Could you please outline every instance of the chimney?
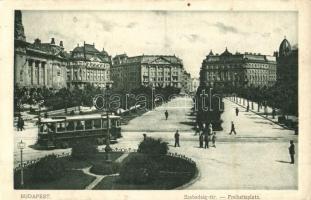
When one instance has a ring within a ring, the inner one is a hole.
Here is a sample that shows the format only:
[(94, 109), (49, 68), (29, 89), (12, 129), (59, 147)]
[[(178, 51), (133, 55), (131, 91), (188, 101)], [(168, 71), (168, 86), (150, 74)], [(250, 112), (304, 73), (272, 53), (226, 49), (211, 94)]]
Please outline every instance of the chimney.
[(63, 47), (63, 41), (60, 41), (60, 42), (59, 46)]
[(41, 40), (37, 38), (38, 39), (35, 39), (34, 43), (36, 44), (40, 44), (41, 42)]
[(53, 38), (51, 38), (51, 44), (55, 44), (55, 39)]

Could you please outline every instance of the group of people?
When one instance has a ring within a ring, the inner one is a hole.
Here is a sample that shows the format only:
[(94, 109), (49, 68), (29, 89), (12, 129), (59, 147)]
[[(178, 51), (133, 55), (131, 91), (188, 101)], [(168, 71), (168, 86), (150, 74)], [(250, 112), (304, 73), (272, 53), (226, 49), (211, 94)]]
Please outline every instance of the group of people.
[(207, 126), (204, 124), (203, 128), (201, 131), (197, 124), (194, 136), (199, 134), (199, 144), (200, 148), (203, 148), (204, 145), (204, 148), (209, 148), (209, 144), (210, 140), (212, 143), (212, 147), (215, 147), (216, 149), (216, 133), (217, 132), (213, 131), (213, 127), (211, 123)]

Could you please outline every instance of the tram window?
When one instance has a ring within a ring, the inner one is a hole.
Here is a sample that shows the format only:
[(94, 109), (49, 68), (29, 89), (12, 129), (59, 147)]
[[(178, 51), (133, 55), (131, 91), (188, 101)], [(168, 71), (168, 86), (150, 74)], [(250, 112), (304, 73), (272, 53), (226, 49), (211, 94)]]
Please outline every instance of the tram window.
[(48, 122), (47, 127), (49, 133), (54, 133), (55, 131), (55, 124), (53, 123), (49, 123)]
[(100, 119), (96, 119), (95, 121), (94, 119), (94, 128), (98, 129), (101, 128), (101, 120)]
[(65, 124), (63, 123), (57, 123), (57, 132), (61, 132), (65, 131)]
[(103, 124), (102, 128), (107, 128), (107, 120), (103, 119)]
[(74, 129), (74, 122), (73, 121), (69, 121), (67, 127), (68, 132), (69, 131), (73, 131)]
[(111, 120), (111, 127), (115, 128), (116, 126), (116, 120)]
[(40, 128), (40, 132), (43, 133), (47, 133), (47, 128), (46, 124), (41, 124)]
[(88, 120), (86, 121), (85, 122), (85, 129), (92, 129), (92, 120)]
[(83, 130), (84, 128), (83, 129), (84, 123), (84, 121), (77, 121), (76, 130)]

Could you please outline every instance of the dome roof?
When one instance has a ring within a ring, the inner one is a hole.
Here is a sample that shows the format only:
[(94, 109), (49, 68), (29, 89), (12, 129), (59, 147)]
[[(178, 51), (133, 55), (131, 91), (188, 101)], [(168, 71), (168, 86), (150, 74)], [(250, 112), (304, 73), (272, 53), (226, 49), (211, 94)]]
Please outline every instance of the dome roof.
[(290, 54), (291, 50), (291, 46), (287, 39), (285, 38), (281, 43), (279, 49), (279, 55), (282, 56), (286, 56)]
[(220, 56), (231, 56), (233, 54), (231, 53), (227, 50), (227, 46), (225, 50)]

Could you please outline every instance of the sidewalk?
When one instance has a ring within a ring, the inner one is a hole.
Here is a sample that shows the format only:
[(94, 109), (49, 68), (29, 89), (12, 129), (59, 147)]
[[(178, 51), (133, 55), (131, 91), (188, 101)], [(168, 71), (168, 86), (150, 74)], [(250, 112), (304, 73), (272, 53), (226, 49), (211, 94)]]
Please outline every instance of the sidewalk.
[[(263, 107), (259, 109), (259, 113), (258, 110), (258, 104), (255, 102), (253, 102), (253, 109), (254, 108), (253, 110), (251, 105), (252, 103), (250, 100), (249, 103), (249, 112), (252, 112), (274, 123), (286, 129), (288, 129), (292, 130), (292, 128), (290, 128), (285, 125), (278, 122), (278, 117), (279, 117), (283, 116), (281, 115), (276, 114), (273, 120), (272, 111), (273, 110), (271, 107), (267, 106), (267, 115), (264, 111), (264, 106), (261, 106)], [(228, 97), (224, 98), (242, 107), (246, 110), (247, 106), (247, 99), (236, 97), (236, 100), (234, 101), (233, 97)], [(293, 122), (298, 122), (298, 117), (294, 116), (288, 116), (288, 119), (293, 120)]]

